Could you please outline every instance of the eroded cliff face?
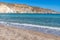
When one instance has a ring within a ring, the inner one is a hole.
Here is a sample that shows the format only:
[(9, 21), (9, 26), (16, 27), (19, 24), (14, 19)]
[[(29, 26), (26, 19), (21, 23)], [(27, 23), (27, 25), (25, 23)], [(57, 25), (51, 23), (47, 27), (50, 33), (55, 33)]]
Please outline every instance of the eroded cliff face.
[(0, 13), (57, 13), (54, 11), (50, 10), (41, 8), (28, 6), (23, 4), (12, 4), (4, 3), (0, 3)]
[(1, 13), (5, 12), (3, 13), (12, 12), (12, 10), (7, 6), (3, 4), (0, 4), (0, 13)]

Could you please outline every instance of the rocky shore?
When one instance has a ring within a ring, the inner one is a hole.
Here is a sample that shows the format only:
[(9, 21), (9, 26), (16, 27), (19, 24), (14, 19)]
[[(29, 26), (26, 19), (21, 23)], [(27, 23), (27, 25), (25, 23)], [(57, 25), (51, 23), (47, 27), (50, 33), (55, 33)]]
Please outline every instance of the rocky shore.
[(51, 34), (46, 34), (39, 32), (32, 31), (28, 30), (21, 29), (13, 27), (3, 26), (5, 25), (0, 25), (0, 40), (60, 40), (60, 37), (59, 36), (49, 35)]

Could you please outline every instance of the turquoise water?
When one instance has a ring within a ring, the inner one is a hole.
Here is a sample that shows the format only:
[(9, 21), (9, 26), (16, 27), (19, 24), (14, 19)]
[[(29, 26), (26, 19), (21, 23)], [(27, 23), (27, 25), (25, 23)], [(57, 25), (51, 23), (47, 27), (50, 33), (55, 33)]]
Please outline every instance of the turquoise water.
[[(14, 14), (0, 14), (0, 24), (7, 25), (9, 27), (15, 27), (23, 29), (30, 30), (34, 31), (41, 32), (48, 34), (52, 34), (58, 36), (60, 36), (60, 14), (36, 14), (38, 13), (34, 14), (27, 14), (29, 13), (23, 14), (18, 14), (12, 13)], [(32, 26), (32, 24), (33, 24), (33, 25)]]
[(33, 24), (38, 25), (49, 26), (56, 27), (60, 27), (60, 14), (39, 14), (35, 13), (37, 14), (0, 14), (0, 21), (11, 22), (18, 23), (22, 23)]

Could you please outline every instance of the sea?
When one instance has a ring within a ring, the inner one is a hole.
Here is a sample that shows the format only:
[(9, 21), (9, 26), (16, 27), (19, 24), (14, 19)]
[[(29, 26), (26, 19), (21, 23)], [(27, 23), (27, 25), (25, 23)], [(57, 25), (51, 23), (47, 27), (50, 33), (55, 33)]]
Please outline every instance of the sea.
[(3, 13), (0, 13), (0, 24), (7, 25), (8, 26), (20, 28), (30, 30), (41, 32), (49, 34), (53, 34), (59, 36), (60, 36), (60, 14), (56, 14), (58, 13), (54, 14), (44, 14), (32, 13), (33, 14), (29, 13), (22, 13), (24, 14), (20, 13), (5, 13), (7, 14)]

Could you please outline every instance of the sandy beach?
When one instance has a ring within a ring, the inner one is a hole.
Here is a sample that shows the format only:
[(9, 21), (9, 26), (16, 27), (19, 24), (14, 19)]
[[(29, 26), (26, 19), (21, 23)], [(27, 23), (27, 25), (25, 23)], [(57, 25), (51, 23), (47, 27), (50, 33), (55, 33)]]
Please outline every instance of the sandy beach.
[(28, 30), (20, 29), (14, 27), (10, 27), (2, 25), (0, 25), (0, 40), (60, 40), (60, 37), (58, 36), (47, 34), (46, 34), (39, 32), (32, 31)]

